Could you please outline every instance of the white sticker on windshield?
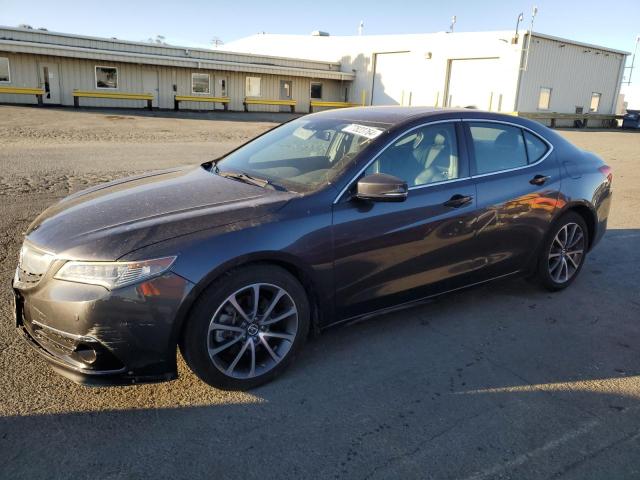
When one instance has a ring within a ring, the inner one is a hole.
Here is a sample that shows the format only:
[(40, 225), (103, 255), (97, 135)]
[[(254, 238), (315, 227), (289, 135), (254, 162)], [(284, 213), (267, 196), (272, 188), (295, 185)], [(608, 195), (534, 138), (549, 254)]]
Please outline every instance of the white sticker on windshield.
[(342, 129), (342, 131), (371, 139), (375, 138), (383, 133), (383, 129), (356, 124), (350, 124)]
[(307, 140), (313, 136), (315, 132), (312, 130), (307, 129), (303, 127), (298, 127), (293, 133), (293, 135), (303, 140)]

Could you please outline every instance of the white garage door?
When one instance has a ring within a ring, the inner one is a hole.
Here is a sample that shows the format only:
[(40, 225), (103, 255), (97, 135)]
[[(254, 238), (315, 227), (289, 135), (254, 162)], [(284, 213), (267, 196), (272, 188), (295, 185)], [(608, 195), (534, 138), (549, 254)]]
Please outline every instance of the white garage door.
[(498, 58), (485, 58), (483, 59), (460, 59), (451, 61), (450, 68), (447, 105), (451, 107), (467, 107), (471, 106), (481, 109), (499, 111), (501, 100), (498, 86), (500, 73), (500, 64)]
[(394, 53), (379, 53), (375, 55), (375, 69), (372, 98), (372, 105), (409, 105), (410, 101), (410, 93), (408, 83), (408, 78), (410, 78), (411, 61), (409, 52), (398, 52)]

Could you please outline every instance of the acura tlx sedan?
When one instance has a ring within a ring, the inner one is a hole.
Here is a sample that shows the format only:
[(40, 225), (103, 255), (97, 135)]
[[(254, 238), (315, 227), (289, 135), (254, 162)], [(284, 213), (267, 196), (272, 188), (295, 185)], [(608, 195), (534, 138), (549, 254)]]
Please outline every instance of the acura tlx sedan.
[(588, 253), (605, 233), (612, 192), (610, 168), (596, 155), (578, 149), (548, 128), (525, 119), (480, 111), (390, 107), (371, 107), (328, 111), (299, 118), (269, 131), (223, 157), (195, 167), (173, 169), (110, 182), (73, 194), (42, 213), (27, 230), (14, 280), (16, 324), (23, 336), (58, 372), (80, 383), (107, 385), (169, 380), (177, 377), (177, 347), (194, 373), (213, 387), (246, 390), (272, 379), (290, 363), (310, 333), (334, 324), (406, 306), (449, 291), (516, 274), (528, 275), (550, 290), (561, 290), (576, 280)]

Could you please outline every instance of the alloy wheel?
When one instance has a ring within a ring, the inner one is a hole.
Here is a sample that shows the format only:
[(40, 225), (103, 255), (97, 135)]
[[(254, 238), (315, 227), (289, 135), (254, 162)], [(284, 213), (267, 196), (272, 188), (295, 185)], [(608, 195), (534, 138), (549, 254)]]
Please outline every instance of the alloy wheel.
[(243, 287), (227, 297), (218, 308), (211, 319), (208, 330), (207, 343), (209, 357), (216, 368), (227, 376), (242, 379), (253, 378), (264, 374), (271, 370), (283, 360), (293, 345), (298, 329), (298, 311), (291, 295), (281, 287), (266, 283), (257, 283)]
[(548, 258), (548, 267), (550, 276), (553, 281), (559, 284), (565, 283), (571, 279), (578, 270), (582, 261), (584, 255), (585, 239), (584, 233), (580, 225), (576, 223), (567, 223), (557, 233), (551, 245)]

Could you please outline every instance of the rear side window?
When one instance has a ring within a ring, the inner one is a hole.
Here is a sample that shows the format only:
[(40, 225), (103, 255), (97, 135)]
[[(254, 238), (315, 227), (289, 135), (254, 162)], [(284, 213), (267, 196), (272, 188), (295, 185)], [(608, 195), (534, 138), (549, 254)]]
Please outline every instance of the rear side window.
[(529, 161), (529, 165), (537, 162), (545, 155), (548, 150), (548, 145), (536, 136), (524, 130), (524, 135)]
[(526, 166), (528, 162), (526, 149), (522, 129), (508, 125), (476, 122), (469, 125), (474, 147), (476, 167), (477, 174), (484, 174)]

